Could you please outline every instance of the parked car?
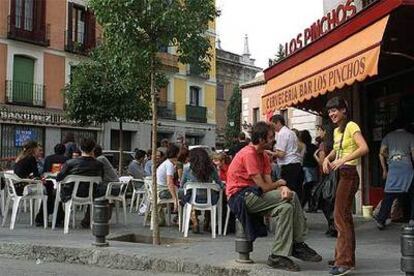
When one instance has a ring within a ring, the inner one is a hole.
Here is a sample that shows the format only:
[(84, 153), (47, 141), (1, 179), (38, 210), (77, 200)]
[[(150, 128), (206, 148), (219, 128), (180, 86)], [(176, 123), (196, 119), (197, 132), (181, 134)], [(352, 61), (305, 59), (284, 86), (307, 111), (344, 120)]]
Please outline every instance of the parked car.
[[(114, 168), (118, 171), (119, 162), (119, 158), (120, 152), (117, 150), (103, 150), (103, 154), (110, 162)], [(123, 151), (122, 170), (121, 176), (122, 175), (127, 175), (128, 166), (131, 161), (134, 160), (135, 153), (130, 151)]]

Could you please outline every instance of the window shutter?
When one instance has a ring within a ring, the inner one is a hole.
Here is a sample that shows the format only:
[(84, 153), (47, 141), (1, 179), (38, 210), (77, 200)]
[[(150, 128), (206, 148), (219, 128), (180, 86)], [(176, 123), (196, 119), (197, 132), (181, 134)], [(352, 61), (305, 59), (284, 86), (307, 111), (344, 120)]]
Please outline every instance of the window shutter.
[(13, 29), (16, 25), (16, 0), (11, 0), (11, 5), (10, 16), (9, 21), (10, 19), (10, 26), (13, 26)]
[(86, 31), (86, 49), (90, 49), (95, 47), (96, 41), (95, 37), (96, 35), (96, 29), (95, 31), (96, 25), (96, 20), (94, 14), (89, 10), (87, 10), (85, 15)]
[(73, 43), (72, 33), (73, 31), (73, 26), (72, 22), (73, 14), (73, 4), (72, 2), (68, 2), (68, 7), (67, 16), (68, 14), (67, 23), (66, 40), (66, 44), (68, 48), (71, 48)]

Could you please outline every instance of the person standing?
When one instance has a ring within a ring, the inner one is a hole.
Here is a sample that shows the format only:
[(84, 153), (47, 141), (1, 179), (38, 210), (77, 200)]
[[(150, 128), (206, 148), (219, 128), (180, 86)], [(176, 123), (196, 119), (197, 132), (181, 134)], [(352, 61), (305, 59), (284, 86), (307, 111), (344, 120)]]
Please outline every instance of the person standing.
[(298, 147), (299, 143), (296, 134), (285, 125), (285, 118), (278, 114), (271, 117), (271, 122), (276, 132), (276, 142), (273, 151), (266, 151), (271, 155), (277, 158), (277, 162), (280, 167), (280, 177), (286, 181), (289, 189), (295, 192), (300, 200), (302, 200), (302, 192), (303, 174), (301, 162), (303, 161)]
[(333, 126), (329, 123), (327, 123), (317, 127), (318, 135), (320, 141), (318, 150), (315, 152), (314, 157), (317, 162), (319, 166), (319, 170), (321, 174), (321, 179), (314, 192), (313, 197), (316, 204), (323, 212), (328, 224), (328, 228), (325, 234), (329, 237), (337, 237), (337, 232), (335, 228), (333, 215), (335, 196), (331, 197), (328, 199), (323, 196), (324, 192), (329, 186), (326, 181), (329, 179), (329, 175), (323, 174), (323, 162), (326, 156), (332, 151), (333, 147)]
[(331, 171), (339, 171), (339, 180), (337, 184), (334, 212), (334, 220), (338, 236), (335, 249), (335, 259), (329, 263), (334, 266), (328, 271), (332, 275), (344, 275), (351, 271), (355, 266), (355, 249), (356, 245), (354, 225), (352, 215), (352, 206), (354, 198), (359, 186), (359, 177), (356, 166), (358, 165), (360, 158), (368, 153), (368, 146), (361, 132), (360, 128), (355, 122), (351, 121), (348, 106), (345, 100), (340, 97), (334, 97), (328, 101), (326, 107), (331, 121), (337, 126), (334, 131), (334, 144), (333, 149), (324, 160), (323, 165), (323, 171), (327, 174)]
[(246, 136), (244, 132), (240, 132), (236, 140), (236, 143), (231, 147), (230, 148), (227, 154), (233, 158), (234, 158), (237, 153), (248, 144), (246, 141)]
[(315, 202), (312, 201), (312, 191), (314, 186), (318, 180), (318, 164), (314, 157), (314, 155), (318, 147), (312, 143), (312, 138), (308, 130), (302, 130), (299, 135), (300, 140), (304, 143), (305, 147), (305, 151), (303, 161), (303, 169), (304, 177), (303, 188), (302, 209), (308, 202), (308, 211), (312, 212), (317, 209)]
[(410, 220), (409, 224), (414, 226), (414, 187), (413, 183), (414, 177), (414, 170), (412, 160), (414, 160), (414, 134), (409, 133), (405, 128), (407, 124), (403, 118), (398, 118), (393, 122), (394, 130), (386, 135), (382, 141), (379, 157), (383, 173), (383, 177), (386, 181), (384, 198), (382, 202), (380, 210), (376, 218), (377, 226), (379, 230), (383, 230), (385, 227), (385, 222), (389, 215), (394, 199), (398, 198), (402, 199), (402, 196), (408, 195), (409, 201), (408, 208), (404, 208), (407, 214), (409, 213)]

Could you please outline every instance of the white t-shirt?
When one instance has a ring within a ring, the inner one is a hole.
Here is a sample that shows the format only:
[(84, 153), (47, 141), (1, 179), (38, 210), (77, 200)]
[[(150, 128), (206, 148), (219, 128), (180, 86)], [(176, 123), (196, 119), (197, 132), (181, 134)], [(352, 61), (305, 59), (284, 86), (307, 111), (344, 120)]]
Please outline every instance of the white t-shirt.
[(166, 159), (157, 169), (157, 182), (159, 186), (167, 186), (167, 176), (174, 176), (175, 171), (175, 167), (173, 163), (168, 159)]
[(279, 150), (285, 152), (285, 157), (281, 158), (277, 158), (277, 163), (280, 165), (284, 165), (296, 163), (301, 163), (302, 161), (300, 153), (298, 150), (298, 139), (295, 133), (284, 125), (276, 135), (275, 134), (276, 143), (274, 147), (274, 151)]

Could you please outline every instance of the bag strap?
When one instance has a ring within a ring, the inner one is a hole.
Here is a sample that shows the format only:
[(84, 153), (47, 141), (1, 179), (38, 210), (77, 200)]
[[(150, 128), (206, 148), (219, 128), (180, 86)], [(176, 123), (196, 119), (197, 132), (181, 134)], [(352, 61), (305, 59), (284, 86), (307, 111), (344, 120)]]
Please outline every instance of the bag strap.
[(336, 159), (337, 159), (341, 158), (339, 156), (341, 152), (342, 155), (343, 147), (343, 142), (344, 138), (348, 125), (349, 121), (346, 125), (343, 133), (340, 140), (340, 146), (338, 152), (337, 156), (336, 154)]

